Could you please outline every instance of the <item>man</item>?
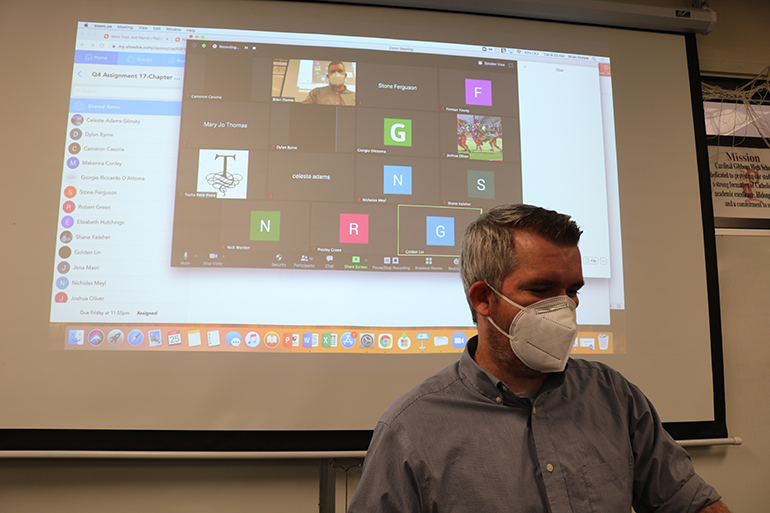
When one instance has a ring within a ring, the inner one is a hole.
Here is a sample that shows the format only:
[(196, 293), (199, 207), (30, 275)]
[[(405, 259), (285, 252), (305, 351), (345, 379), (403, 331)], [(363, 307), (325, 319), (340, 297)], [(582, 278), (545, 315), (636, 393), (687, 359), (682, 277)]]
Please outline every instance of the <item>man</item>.
[(498, 130), (494, 130), (491, 135), (490, 142), (491, 147), (499, 151), (502, 151), (500, 147), (497, 144), (498, 138), (500, 137), (499, 132)]
[(330, 85), (318, 87), (310, 91), (303, 103), (352, 106), (355, 105), (355, 92), (347, 89), (345, 82), (347, 75), (343, 62), (338, 61), (332, 61), (327, 67), (327, 78)]
[(574, 313), (583, 279), (578, 241), (581, 231), (568, 216), (528, 205), (493, 207), (468, 227), (463, 244), (461, 269), (464, 288), (479, 335), (470, 340), (459, 362), (438, 373), (394, 402), (378, 423), (364, 465), (363, 474), (348, 512), (577, 512), (629, 513), (632, 507), (639, 513), (728, 513), (715, 490), (694, 473), (688, 454), (664, 431), (652, 405), (638, 389), (605, 364), (567, 358), (577, 330)]

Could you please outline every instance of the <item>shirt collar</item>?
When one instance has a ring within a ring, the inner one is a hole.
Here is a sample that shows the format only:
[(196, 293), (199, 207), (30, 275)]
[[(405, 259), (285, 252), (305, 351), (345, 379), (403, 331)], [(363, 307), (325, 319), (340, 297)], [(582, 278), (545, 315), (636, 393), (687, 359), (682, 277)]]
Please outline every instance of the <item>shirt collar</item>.
[[(502, 381), (476, 363), (473, 357), (476, 351), (478, 343), (478, 335), (469, 338), (459, 363), (459, 371), (461, 379), (469, 386), (496, 403), (498, 397), (504, 397), (507, 403), (527, 401), (518, 397), (508, 389)], [(565, 372), (551, 373), (541, 389), (541, 394), (548, 391), (559, 387), (563, 384), (565, 377)]]

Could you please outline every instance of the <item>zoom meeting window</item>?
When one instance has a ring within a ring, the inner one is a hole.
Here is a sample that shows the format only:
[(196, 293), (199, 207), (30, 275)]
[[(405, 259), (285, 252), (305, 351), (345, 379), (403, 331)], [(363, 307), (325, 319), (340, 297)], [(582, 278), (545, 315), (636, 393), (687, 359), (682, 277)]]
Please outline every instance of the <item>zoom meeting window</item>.
[(78, 31), (65, 145), (50, 320), (66, 332), (65, 348), (73, 349), (390, 352), (401, 353), (458, 352), (475, 332), (458, 277), (460, 246), (465, 227), (481, 213), (498, 204), (525, 201), (572, 214), (585, 231), (581, 244), (585, 282), (577, 317), (581, 327), (574, 353), (625, 353), (623, 279), (609, 60), (601, 57), (467, 45), (340, 36), (80, 22)]
[(242, 267), (403, 272), (436, 271), (457, 272), (463, 231), (481, 212), (499, 203), (522, 202), (522, 185), (516, 61), (348, 48), (327, 48), (192, 40), (187, 45), (171, 264), (176, 267)]

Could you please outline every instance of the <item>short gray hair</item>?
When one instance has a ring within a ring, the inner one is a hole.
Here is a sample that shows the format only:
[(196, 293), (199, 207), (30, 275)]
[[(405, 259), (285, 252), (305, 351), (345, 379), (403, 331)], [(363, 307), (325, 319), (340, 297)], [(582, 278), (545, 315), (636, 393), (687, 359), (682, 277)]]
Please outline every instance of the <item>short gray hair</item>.
[(461, 259), (461, 275), (466, 296), (471, 308), (473, 321), (477, 322), (476, 312), (471, 303), (469, 293), (471, 286), (478, 281), (482, 281), (501, 291), (503, 281), (517, 266), (517, 258), (513, 241), (514, 230), (530, 232), (560, 246), (577, 246), (582, 231), (570, 216), (535, 206), (523, 204), (513, 204), (494, 207), (481, 215), (467, 227), (463, 241)]

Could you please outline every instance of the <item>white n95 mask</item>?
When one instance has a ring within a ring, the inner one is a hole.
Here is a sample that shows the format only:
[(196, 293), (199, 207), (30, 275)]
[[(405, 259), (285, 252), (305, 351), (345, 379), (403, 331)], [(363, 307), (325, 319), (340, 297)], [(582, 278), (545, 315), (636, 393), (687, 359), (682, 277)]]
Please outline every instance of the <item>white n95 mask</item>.
[(339, 73), (335, 72), (331, 74), (330, 73), (329, 79), (330, 83), (334, 86), (339, 86), (345, 83), (346, 75), (343, 73)]
[(488, 319), (493, 326), (509, 339), (513, 352), (528, 368), (544, 373), (564, 371), (577, 331), (576, 304), (569, 296), (557, 296), (534, 303), (526, 307), (520, 306), (490, 286), (497, 295), (520, 310), (511, 323), (509, 333), (505, 333), (489, 316)]

